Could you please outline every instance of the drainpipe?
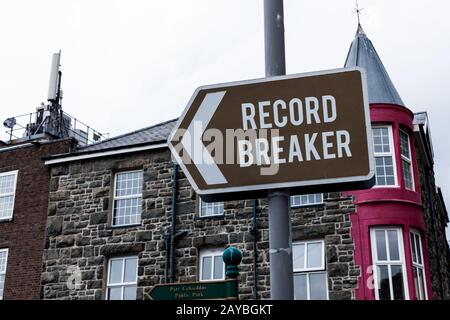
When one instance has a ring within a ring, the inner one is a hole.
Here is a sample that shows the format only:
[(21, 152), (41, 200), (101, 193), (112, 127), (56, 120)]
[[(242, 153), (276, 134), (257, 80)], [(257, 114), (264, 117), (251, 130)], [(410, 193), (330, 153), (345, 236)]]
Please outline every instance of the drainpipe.
[(166, 254), (165, 274), (165, 283), (169, 283), (169, 274), (170, 256), (170, 238), (171, 238), (170, 234), (165, 234), (164, 233), (163, 238), (165, 242)]
[(258, 256), (257, 247), (257, 223), (256, 214), (258, 201), (255, 198), (253, 201), (253, 209), (252, 213), (253, 217), (253, 226), (251, 231), (253, 242), (254, 262), (253, 268), (254, 274), (254, 279), (253, 296), (254, 300), (258, 300), (257, 285), (257, 274), (258, 276), (257, 269), (257, 260)]
[(174, 252), (175, 246), (176, 220), (177, 202), (176, 203), (177, 197), (178, 182), (177, 177), (178, 165), (175, 163), (173, 163), (172, 195), (172, 217), (171, 221), (170, 244), (170, 273), (169, 280), (172, 284), (175, 280), (175, 254)]

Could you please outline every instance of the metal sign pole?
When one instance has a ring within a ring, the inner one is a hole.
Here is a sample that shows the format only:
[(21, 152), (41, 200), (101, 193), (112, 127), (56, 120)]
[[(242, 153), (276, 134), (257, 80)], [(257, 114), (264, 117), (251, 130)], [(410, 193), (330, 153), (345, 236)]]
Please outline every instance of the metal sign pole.
[[(276, 300), (292, 300), (294, 296), (293, 291), (292, 243), (291, 236), (290, 209), (290, 191), (284, 190), (270, 190), (268, 199), (269, 203), (269, 229), (270, 277), (271, 299)], [(264, 0), (264, 20), (265, 42), (265, 69), (266, 77), (285, 75), (285, 54), (284, 31), (283, 0)]]

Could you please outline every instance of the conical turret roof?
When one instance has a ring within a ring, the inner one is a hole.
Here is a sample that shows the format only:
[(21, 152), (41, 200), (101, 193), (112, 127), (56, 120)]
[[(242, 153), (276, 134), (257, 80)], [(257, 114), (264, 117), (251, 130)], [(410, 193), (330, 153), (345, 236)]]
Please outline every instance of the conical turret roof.
[(358, 28), (354, 39), (350, 47), (345, 64), (345, 67), (351, 67), (358, 66), (364, 68), (367, 73), (367, 79), (369, 103), (386, 103), (404, 106), (404, 104), (389, 76), (371, 41), (366, 35), (360, 24), (358, 24)]

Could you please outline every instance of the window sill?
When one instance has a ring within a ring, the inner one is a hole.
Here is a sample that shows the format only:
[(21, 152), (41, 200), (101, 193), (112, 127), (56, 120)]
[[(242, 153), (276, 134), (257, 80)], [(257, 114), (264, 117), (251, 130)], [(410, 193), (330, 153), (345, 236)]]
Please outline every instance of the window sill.
[(136, 228), (142, 226), (142, 223), (140, 223), (138, 224), (123, 225), (113, 226), (115, 225), (110, 225), (109, 224), (108, 229), (119, 229)]
[(13, 217), (9, 218), (4, 218), (0, 219), (0, 223), (8, 222), (12, 222), (13, 221)]
[(204, 216), (200, 216), (196, 215), (197, 216), (193, 219), (196, 220), (209, 220), (207, 219), (215, 220), (219, 220), (224, 218), (226, 216), (223, 214), (221, 215)]
[(377, 189), (382, 188), (392, 189), (396, 188), (398, 189), (401, 187), (397, 185), (375, 185), (371, 188), (373, 189)]
[(303, 208), (318, 207), (323, 206), (326, 204), (324, 203), (318, 203), (316, 204), (300, 205), (291, 205), (291, 209)]

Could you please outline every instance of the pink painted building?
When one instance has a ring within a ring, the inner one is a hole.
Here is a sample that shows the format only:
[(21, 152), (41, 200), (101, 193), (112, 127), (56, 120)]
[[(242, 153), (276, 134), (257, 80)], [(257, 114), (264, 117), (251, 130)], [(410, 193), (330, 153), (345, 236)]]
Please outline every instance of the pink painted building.
[[(449, 258), (448, 245), (444, 239), (437, 240), (436, 234), (445, 235), (445, 225), (448, 221), (445, 205), (434, 184), (427, 183), (427, 175), (432, 175), (432, 149), (427, 120), (426, 113), (415, 114), (403, 103), (375, 49), (359, 24), (346, 60), (345, 67), (360, 66), (366, 70), (369, 98), (376, 172), (376, 185), (369, 190), (352, 191), (357, 211), (351, 215), (352, 227), (352, 237), (355, 242), (355, 264), (361, 265), (361, 275), (355, 295), (355, 299), (417, 299), (448, 298), (449, 279), (448, 274)], [(440, 264), (442, 270), (434, 272), (430, 266), (430, 256)], [(437, 202), (441, 202), (439, 210)]]

